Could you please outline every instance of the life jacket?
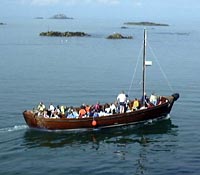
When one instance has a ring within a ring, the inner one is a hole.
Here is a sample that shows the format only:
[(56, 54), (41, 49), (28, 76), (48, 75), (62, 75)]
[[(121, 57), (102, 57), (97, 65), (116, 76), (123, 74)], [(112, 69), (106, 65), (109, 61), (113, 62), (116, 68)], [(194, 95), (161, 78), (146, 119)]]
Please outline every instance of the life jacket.
[(86, 114), (86, 110), (84, 109), (80, 109), (79, 112), (79, 116), (81, 117), (85, 115)]

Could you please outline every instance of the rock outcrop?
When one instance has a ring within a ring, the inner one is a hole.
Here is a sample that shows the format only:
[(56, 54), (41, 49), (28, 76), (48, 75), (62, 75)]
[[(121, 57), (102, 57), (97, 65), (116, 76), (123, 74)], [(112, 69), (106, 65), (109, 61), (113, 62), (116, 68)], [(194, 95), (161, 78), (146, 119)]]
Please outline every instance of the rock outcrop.
[(89, 34), (82, 32), (67, 32), (69, 31), (65, 32), (51, 31), (47, 31), (49, 32), (42, 32), (41, 31), (40, 36), (50, 36), (54, 37), (52, 36), (57, 37), (78, 37), (91, 36)]
[(123, 24), (128, 25), (136, 25), (149, 26), (170, 26), (167, 24), (158, 23), (150, 22), (127, 22)]
[(67, 17), (66, 15), (62, 14), (57, 14), (49, 18), (52, 19), (74, 19), (71, 17)]
[(115, 33), (113, 34), (108, 36), (107, 39), (133, 39), (133, 37), (131, 36), (124, 36), (119, 33)]

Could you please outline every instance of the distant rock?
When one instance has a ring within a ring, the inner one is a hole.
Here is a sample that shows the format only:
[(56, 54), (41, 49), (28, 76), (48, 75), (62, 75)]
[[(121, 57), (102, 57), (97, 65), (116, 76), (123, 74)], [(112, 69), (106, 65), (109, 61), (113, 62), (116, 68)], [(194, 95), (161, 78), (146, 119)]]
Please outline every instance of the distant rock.
[(59, 37), (78, 37), (91, 36), (89, 34), (82, 32), (67, 32), (69, 31), (65, 32), (51, 31), (47, 31), (49, 32), (42, 32), (41, 31), (40, 36), (44, 36)]
[(170, 26), (167, 24), (158, 23), (150, 22), (127, 22), (123, 24), (128, 25), (136, 25), (149, 26)]
[(62, 14), (57, 14), (49, 18), (52, 19), (74, 19), (71, 17), (67, 17), (66, 15)]
[(124, 36), (119, 33), (115, 33), (113, 34), (108, 36), (107, 39), (133, 39), (133, 37), (131, 36)]
[(35, 17), (35, 19), (45, 19), (42, 17)]
[(0, 22), (0, 25), (6, 25), (6, 23), (4, 23)]
[(129, 27), (123, 26), (122, 25), (121, 29), (127, 29)]

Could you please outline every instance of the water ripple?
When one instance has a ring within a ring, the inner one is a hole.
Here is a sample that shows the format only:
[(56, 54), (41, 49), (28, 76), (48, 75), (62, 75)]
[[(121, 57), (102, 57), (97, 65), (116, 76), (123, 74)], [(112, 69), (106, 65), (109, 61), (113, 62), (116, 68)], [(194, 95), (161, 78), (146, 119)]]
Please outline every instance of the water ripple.
[(29, 127), (26, 125), (16, 125), (12, 127), (2, 128), (0, 129), (0, 133), (12, 132), (15, 131), (27, 129)]

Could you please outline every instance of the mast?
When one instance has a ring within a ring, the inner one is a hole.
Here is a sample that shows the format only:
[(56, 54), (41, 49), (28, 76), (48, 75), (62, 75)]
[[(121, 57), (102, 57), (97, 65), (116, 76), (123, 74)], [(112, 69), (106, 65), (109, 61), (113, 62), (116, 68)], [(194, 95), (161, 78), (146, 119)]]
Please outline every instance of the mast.
[(144, 30), (144, 34), (143, 49), (143, 68), (142, 66), (143, 74), (143, 79), (142, 84), (143, 82), (142, 87), (142, 105), (146, 104), (145, 103), (145, 94), (146, 82), (145, 84), (146, 78), (146, 67), (145, 63), (146, 59), (146, 47), (147, 33), (145, 28)]

